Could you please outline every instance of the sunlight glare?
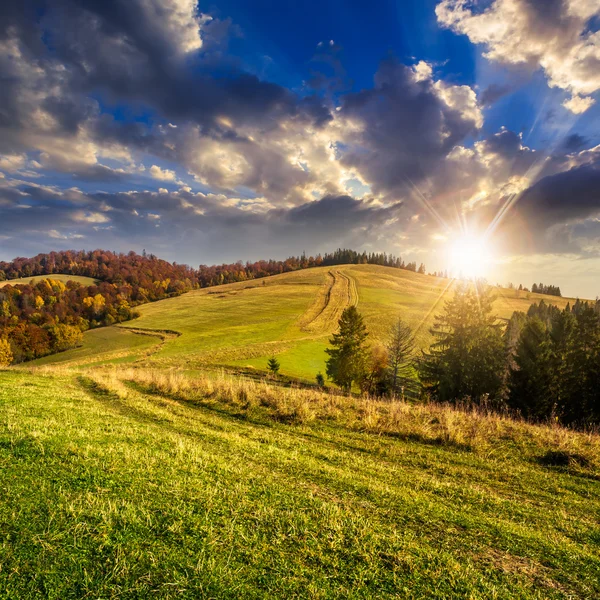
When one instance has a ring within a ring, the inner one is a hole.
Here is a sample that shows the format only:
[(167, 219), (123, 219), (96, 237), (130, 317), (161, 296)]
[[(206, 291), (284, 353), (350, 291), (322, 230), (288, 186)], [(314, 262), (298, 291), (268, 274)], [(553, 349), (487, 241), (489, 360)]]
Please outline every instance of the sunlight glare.
[(452, 241), (449, 250), (449, 256), (450, 270), (454, 276), (459, 277), (474, 278), (485, 277), (491, 258), (489, 248), (484, 239), (473, 236), (467, 235), (456, 238)]

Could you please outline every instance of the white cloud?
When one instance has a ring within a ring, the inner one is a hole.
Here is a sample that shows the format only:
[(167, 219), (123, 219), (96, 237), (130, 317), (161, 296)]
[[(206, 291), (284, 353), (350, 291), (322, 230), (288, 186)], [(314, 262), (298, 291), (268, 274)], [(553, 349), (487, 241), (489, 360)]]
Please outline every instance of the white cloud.
[(111, 221), (108, 217), (102, 214), (97, 212), (76, 211), (70, 216), (73, 221), (85, 223), (105, 223)]
[(585, 112), (595, 101), (590, 96), (600, 89), (600, 32), (594, 32), (588, 28), (589, 19), (600, 14), (600, 3), (595, 0), (565, 0), (561, 3), (544, 0), (496, 0), (483, 11), (474, 11), (473, 3), (466, 0), (443, 0), (436, 6), (436, 14), (440, 24), (467, 36), (473, 43), (486, 45), (487, 51), (485, 55), (489, 60), (509, 64), (525, 64), (535, 68), (541, 67), (547, 76), (550, 86), (564, 89), (572, 94), (572, 98), (564, 103), (565, 107), (576, 113)]
[(176, 174), (174, 170), (165, 169), (161, 169), (158, 165), (152, 165), (149, 170), (151, 176), (155, 179), (162, 181), (176, 181)]
[(211, 20), (211, 17), (198, 13), (198, 0), (140, 0), (140, 6), (146, 13), (146, 19), (162, 24), (163, 34), (170, 39), (180, 53), (188, 53), (200, 49), (202, 45), (201, 29), (204, 24)]
[(26, 154), (20, 154), (18, 155), (6, 155), (0, 156), (0, 169), (7, 172), (12, 173), (21, 169), (25, 167), (27, 160)]
[(59, 232), (59, 231), (55, 229), (48, 230), (48, 235), (50, 238), (57, 239), (65, 240), (72, 239), (82, 239), (86, 236), (79, 234), (63, 234)]

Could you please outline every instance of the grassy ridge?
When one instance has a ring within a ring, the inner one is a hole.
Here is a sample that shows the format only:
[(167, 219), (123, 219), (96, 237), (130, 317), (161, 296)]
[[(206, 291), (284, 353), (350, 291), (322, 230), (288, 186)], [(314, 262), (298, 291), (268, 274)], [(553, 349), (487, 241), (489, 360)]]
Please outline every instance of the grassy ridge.
[[(189, 380), (178, 373), (122, 370), (116, 371), (54, 372), (0, 371), (0, 598), (103, 598), (295, 598), (592, 598), (600, 595), (600, 527), (600, 451), (597, 437), (432, 406), (391, 405), (217, 377)], [(550, 466), (548, 456), (573, 457), (565, 466)]]
[[(328, 268), (315, 268), (262, 279), (194, 291), (177, 298), (169, 299), (139, 307), (140, 318), (124, 327), (179, 331), (181, 336), (166, 343), (144, 363), (159, 366), (184, 366), (191, 369), (201, 369), (209, 365), (226, 365), (264, 370), (267, 358), (274, 354), (278, 356), (283, 374), (312, 381), (318, 371), (323, 371), (326, 356), (324, 351), (342, 310), (350, 304), (357, 304), (375, 340), (384, 336), (389, 326), (399, 314), (415, 329), (418, 346), (425, 348), (431, 341), (429, 329), (448, 295), (454, 292), (450, 280), (421, 275), (404, 270), (368, 265), (348, 265)], [(527, 310), (531, 303), (544, 299), (563, 307), (569, 300), (499, 288), (495, 306), (500, 317), (509, 318), (514, 310)], [(45, 360), (44, 364), (72, 361), (78, 357), (68, 352)], [(125, 338), (114, 337), (113, 351), (127, 354), (129, 349)], [(91, 354), (95, 353), (96, 339), (86, 336), (85, 347)]]
[(97, 280), (89, 277), (58, 274), (54, 274), (50, 275), (41, 275), (23, 278), (14, 279), (6, 281), (0, 282), (0, 288), (6, 285), (26, 285), (32, 282), (37, 283), (46, 279), (51, 279), (60, 281), (64, 283), (71, 281), (75, 282), (87, 287), (96, 284)]

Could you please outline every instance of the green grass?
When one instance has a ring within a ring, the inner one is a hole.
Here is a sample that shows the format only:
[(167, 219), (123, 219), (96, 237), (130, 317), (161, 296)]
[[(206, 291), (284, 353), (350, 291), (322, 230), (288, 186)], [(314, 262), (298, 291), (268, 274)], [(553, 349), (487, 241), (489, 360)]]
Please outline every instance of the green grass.
[[(268, 358), (275, 354), (281, 362), (281, 374), (313, 382), (317, 372), (325, 369), (325, 349), (343, 308), (354, 302), (364, 316), (374, 342), (385, 337), (387, 329), (397, 316), (401, 316), (416, 330), (416, 341), (420, 347), (427, 348), (431, 340), (429, 329), (453, 288), (449, 280), (416, 274), (408, 271), (369, 265), (353, 265), (305, 270), (254, 281), (232, 284), (190, 292), (182, 296), (145, 305), (139, 307), (141, 318), (121, 326), (160, 330), (174, 330), (182, 333), (180, 337), (168, 340), (145, 362), (160, 367), (184, 366), (190, 369), (202, 369), (210, 365), (221, 365), (265, 370)], [(509, 318), (514, 310), (527, 310), (530, 304), (541, 299), (564, 306), (568, 300), (498, 288), (497, 313), (502, 318)], [(110, 349), (117, 354), (128, 354), (130, 341), (115, 335)], [(84, 347), (93, 354), (95, 350), (96, 336), (86, 336)], [(65, 353), (60, 362), (79, 358), (76, 351)], [(334, 283), (327, 303), (326, 293)]]
[[(597, 437), (432, 407), (393, 406), (241, 382), (184, 381), (180, 376), (172, 378), (132, 371), (0, 371), (0, 598), (476, 598), (595, 598), (600, 596), (600, 450)], [(583, 455), (582, 462), (571, 467), (552, 467), (539, 462), (550, 451)], [(295, 416), (281, 422), (283, 413)]]
[(56, 365), (65, 366), (94, 366), (113, 363), (126, 363), (141, 359), (149, 352), (160, 344), (160, 338), (154, 336), (137, 334), (119, 327), (105, 327), (84, 332), (83, 342), (81, 346), (68, 351), (47, 356), (33, 362), (38, 366)]
[(29, 284), (32, 282), (37, 283), (46, 279), (51, 279), (63, 282), (64, 283), (71, 281), (79, 283), (83, 286), (89, 286), (97, 284), (97, 280), (89, 277), (58, 274), (54, 274), (50, 275), (44, 275), (21, 278), (0, 282), (0, 288), (6, 285), (16, 285), (20, 284), (24, 285)]

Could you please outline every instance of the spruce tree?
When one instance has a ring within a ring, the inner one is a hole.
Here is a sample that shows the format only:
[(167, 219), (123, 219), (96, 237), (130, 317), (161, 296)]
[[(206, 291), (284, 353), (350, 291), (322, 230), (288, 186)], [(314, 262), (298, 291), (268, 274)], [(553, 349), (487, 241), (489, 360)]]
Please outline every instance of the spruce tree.
[(509, 380), (509, 394), (507, 402), (510, 407), (518, 410), (526, 417), (537, 419), (544, 419), (555, 413), (557, 407), (556, 378), (554, 372), (555, 358), (549, 333), (545, 324), (538, 316), (529, 317), (523, 328), (516, 349), (514, 360), (514, 366), (510, 369)]
[(331, 348), (325, 349), (330, 358), (326, 362), (326, 372), (328, 377), (345, 391), (350, 391), (353, 383), (360, 384), (365, 374), (368, 355), (368, 350), (366, 343), (368, 333), (362, 317), (356, 308), (352, 306), (344, 310), (338, 322), (339, 330), (330, 340)]
[(492, 312), (494, 298), (487, 287), (480, 282), (461, 284), (456, 291), (454, 298), (446, 302), (444, 314), (437, 316), (431, 332), (435, 339), (428, 353), (424, 353), (418, 365), (420, 378), (425, 388), (437, 401), (453, 401), (469, 398), (478, 403), (484, 396), (498, 398), (502, 388), (505, 359), (501, 326)]
[(280, 364), (276, 357), (272, 356), (268, 361), (267, 366), (270, 372), (274, 375), (278, 373), (280, 368)]

